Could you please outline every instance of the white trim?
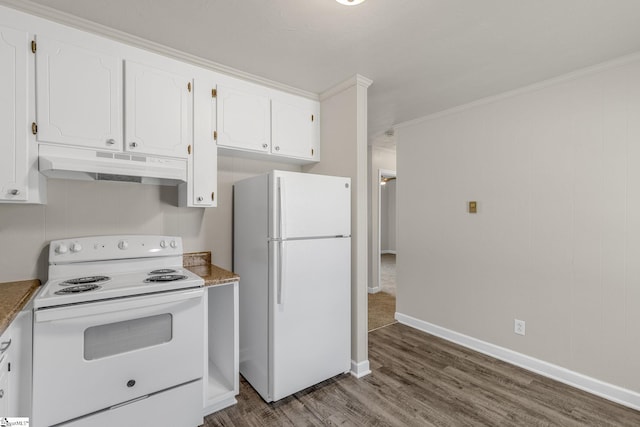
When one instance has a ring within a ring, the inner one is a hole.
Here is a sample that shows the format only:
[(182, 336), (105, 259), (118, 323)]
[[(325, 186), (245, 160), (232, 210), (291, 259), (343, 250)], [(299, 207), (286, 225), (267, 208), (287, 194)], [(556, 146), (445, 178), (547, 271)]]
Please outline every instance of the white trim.
[(367, 375), (371, 374), (370, 366), (369, 363), (369, 359), (358, 363), (352, 360), (351, 363), (351, 372), (350, 370), (351, 375), (359, 379)]
[(498, 359), (533, 372), (558, 381), (603, 398), (640, 411), (640, 393), (611, 384), (536, 358), (468, 336), (412, 317), (401, 313), (396, 312), (395, 317), (399, 322), (406, 325)]
[(361, 86), (367, 88), (373, 83), (373, 81), (363, 76), (357, 74), (344, 81), (332, 87), (321, 93), (319, 97), (320, 101), (323, 101), (336, 95), (354, 86)]
[(443, 117), (477, 107), (513, 97), (519, 95), (539, 90), (586, 76), (592, 75), (616, 67), (640, 60), (640, 52), (637, 52), (592, 66), (571, 72), (533, 84), (499, 94), (490, 96), (421, 117), (396, 124), (392, 126), (394, 130), (411, 126)]
[(300, 89), (246, 72), (191, 54), (106, 26), (50, 7), (27, 0), (0, 0), (0, 4), (22, 12), (37, 16), (64, 25), (104, 37), (139, 48), (143, 49), (181, 61), (200, 67), (242, 79), (278, 90), (318, 101), (320, 96), (316, 93)]
[(370, 294), (374, 294), (382, 291), (382, 287), (380, 286), (376, 286), (378, 287), (368, 287), (368, 293)]
[(386, 254), (391, 254), (396, 255), (396, 251), (394, 250), (381, 250), (380, 253), (381, 255)]

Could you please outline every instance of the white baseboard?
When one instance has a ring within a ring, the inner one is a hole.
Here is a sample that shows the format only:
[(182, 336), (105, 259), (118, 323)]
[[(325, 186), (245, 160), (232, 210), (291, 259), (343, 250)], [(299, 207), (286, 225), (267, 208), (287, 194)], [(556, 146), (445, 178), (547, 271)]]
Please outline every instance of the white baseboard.
[(351, 363), (351, 375), (357, 378), (361, 378), (371, 373), (369, 362), (368, 358), (367, 360), (358, 363), (352, 360)]
[(368, 287), (368, 293), (372, 294), (380, 292), (382, 289), (382, 287), (380, 286), (376, 287)]
[(479, 352), (555, 380), (636, 410), (640, 410), (640, 393), (620, 387), (550, 363), (456, 332), (397, 312), (394, 318), (401, 323)]
[(396, 255), (396, 251), (394, 250), (381, 250), (381, 255), (386, 254), (391, 254)]

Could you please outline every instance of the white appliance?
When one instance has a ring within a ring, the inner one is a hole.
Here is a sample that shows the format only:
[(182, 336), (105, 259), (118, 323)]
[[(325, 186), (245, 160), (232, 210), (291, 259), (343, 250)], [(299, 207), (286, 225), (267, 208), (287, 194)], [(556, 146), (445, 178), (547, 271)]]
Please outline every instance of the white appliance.
[(180, 237), (158, 236), (98, 236), (52, 241), (49, 248), (49, 279), (34, 301), (33, 370), (33, 426), (55, 426), (169, 425), (192, 427), (202, 424), (202, 410), (204, 355), (204, 330), (203, 279), (182, 267), (182, 243)]
[(50, 178), (74, 179), (83, 180), (101, 180), (135, 182), (146, 184), (171, 185), (176, 185), (187, 181), (187, 159), (166, 158), (142, 154), (134, 154), (86, 149), (43, 144), (39, 144), (39, 171)]
[(234, 186), (234, 271), (240, 275), (242, 282), (239, 290), (240, 330), (240, 372), (267, 403), (278, 400), (350, 369), (351, 280), (350, 209), (351, 190), (349, 178), (280, 171), (274, 172), (237, 182)]

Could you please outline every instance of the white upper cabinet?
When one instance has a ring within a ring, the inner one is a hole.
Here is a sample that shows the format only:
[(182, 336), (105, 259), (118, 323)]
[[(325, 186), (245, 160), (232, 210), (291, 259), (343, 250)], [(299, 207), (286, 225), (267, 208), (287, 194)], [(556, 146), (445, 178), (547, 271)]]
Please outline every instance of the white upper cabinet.
[(218, 85), (218, 112), (217, 116), (218, 126), (218, 146), (269, 153), (271, 144), (270, 139), (270, 101), (268, 97), (254, 92), (249, 89), (239, 89), (224, 85)]
[(319, 102), (237, 80), (227, 80), (218, 87), (218, 146), (226, 153), (302, 163), (318, 162), (320, 158)]
[(125, 132), (125, 150), (149, 154), (174, 157), (187, 158), (191, 149), (193, 120), (193, 78), (187, 75), (181, 75), (126, 60), (125, 67), (125, 107), (126, 121)]
[(0, 26), (0, 200), (11, 201), (26, 201), (28, 196), (28, 174), (29, 170), (27, 153), (28, 143), (28, 103), (28, 49), (29, 38), (27, 33)]
[(122, 59), (98, 51), (62, 42), (41, 35), (37, 37), (36, 60), (36, 73), (37, 138), (38, 142), (46, 142), (118, 151), (122, 151)]
[(195, 78), (193, 95), (194, 99), (194, 122), (193, 149), (188, 158), (188, 182), (179, 186), (179, 206), (200, 207), (217, 207), (217, 151), (216, 138), (217, 134), (216, 117), (217, 104), (216, 93), (216, 80), (212, 73), (209, 77), (199, 76)]
[(301, 105), (294, 105), (276, 100), (272, 100), (271, 106), (272, 118), (272, 153), (297, 158), (314, 160), (319, 161), (319, 110), (317, 102), (309, 101)]

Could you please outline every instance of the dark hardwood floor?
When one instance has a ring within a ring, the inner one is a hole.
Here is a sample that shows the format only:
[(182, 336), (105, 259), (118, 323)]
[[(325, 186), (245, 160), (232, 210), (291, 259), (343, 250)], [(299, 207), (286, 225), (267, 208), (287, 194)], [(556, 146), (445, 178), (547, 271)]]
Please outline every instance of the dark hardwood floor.
[(242, 380), (237, 405), (208, 416), (205, 420), (205, 426), (318, 426), (329, 425), (352, 426), (640, 426), (640, 412), (616, 404), (400, 324), (394, 324), (369, 333), (369, 352), (372, 374), (359, 380), (349, 375), (338, 376), (273, 404), (265, 404), (248, 383)]

